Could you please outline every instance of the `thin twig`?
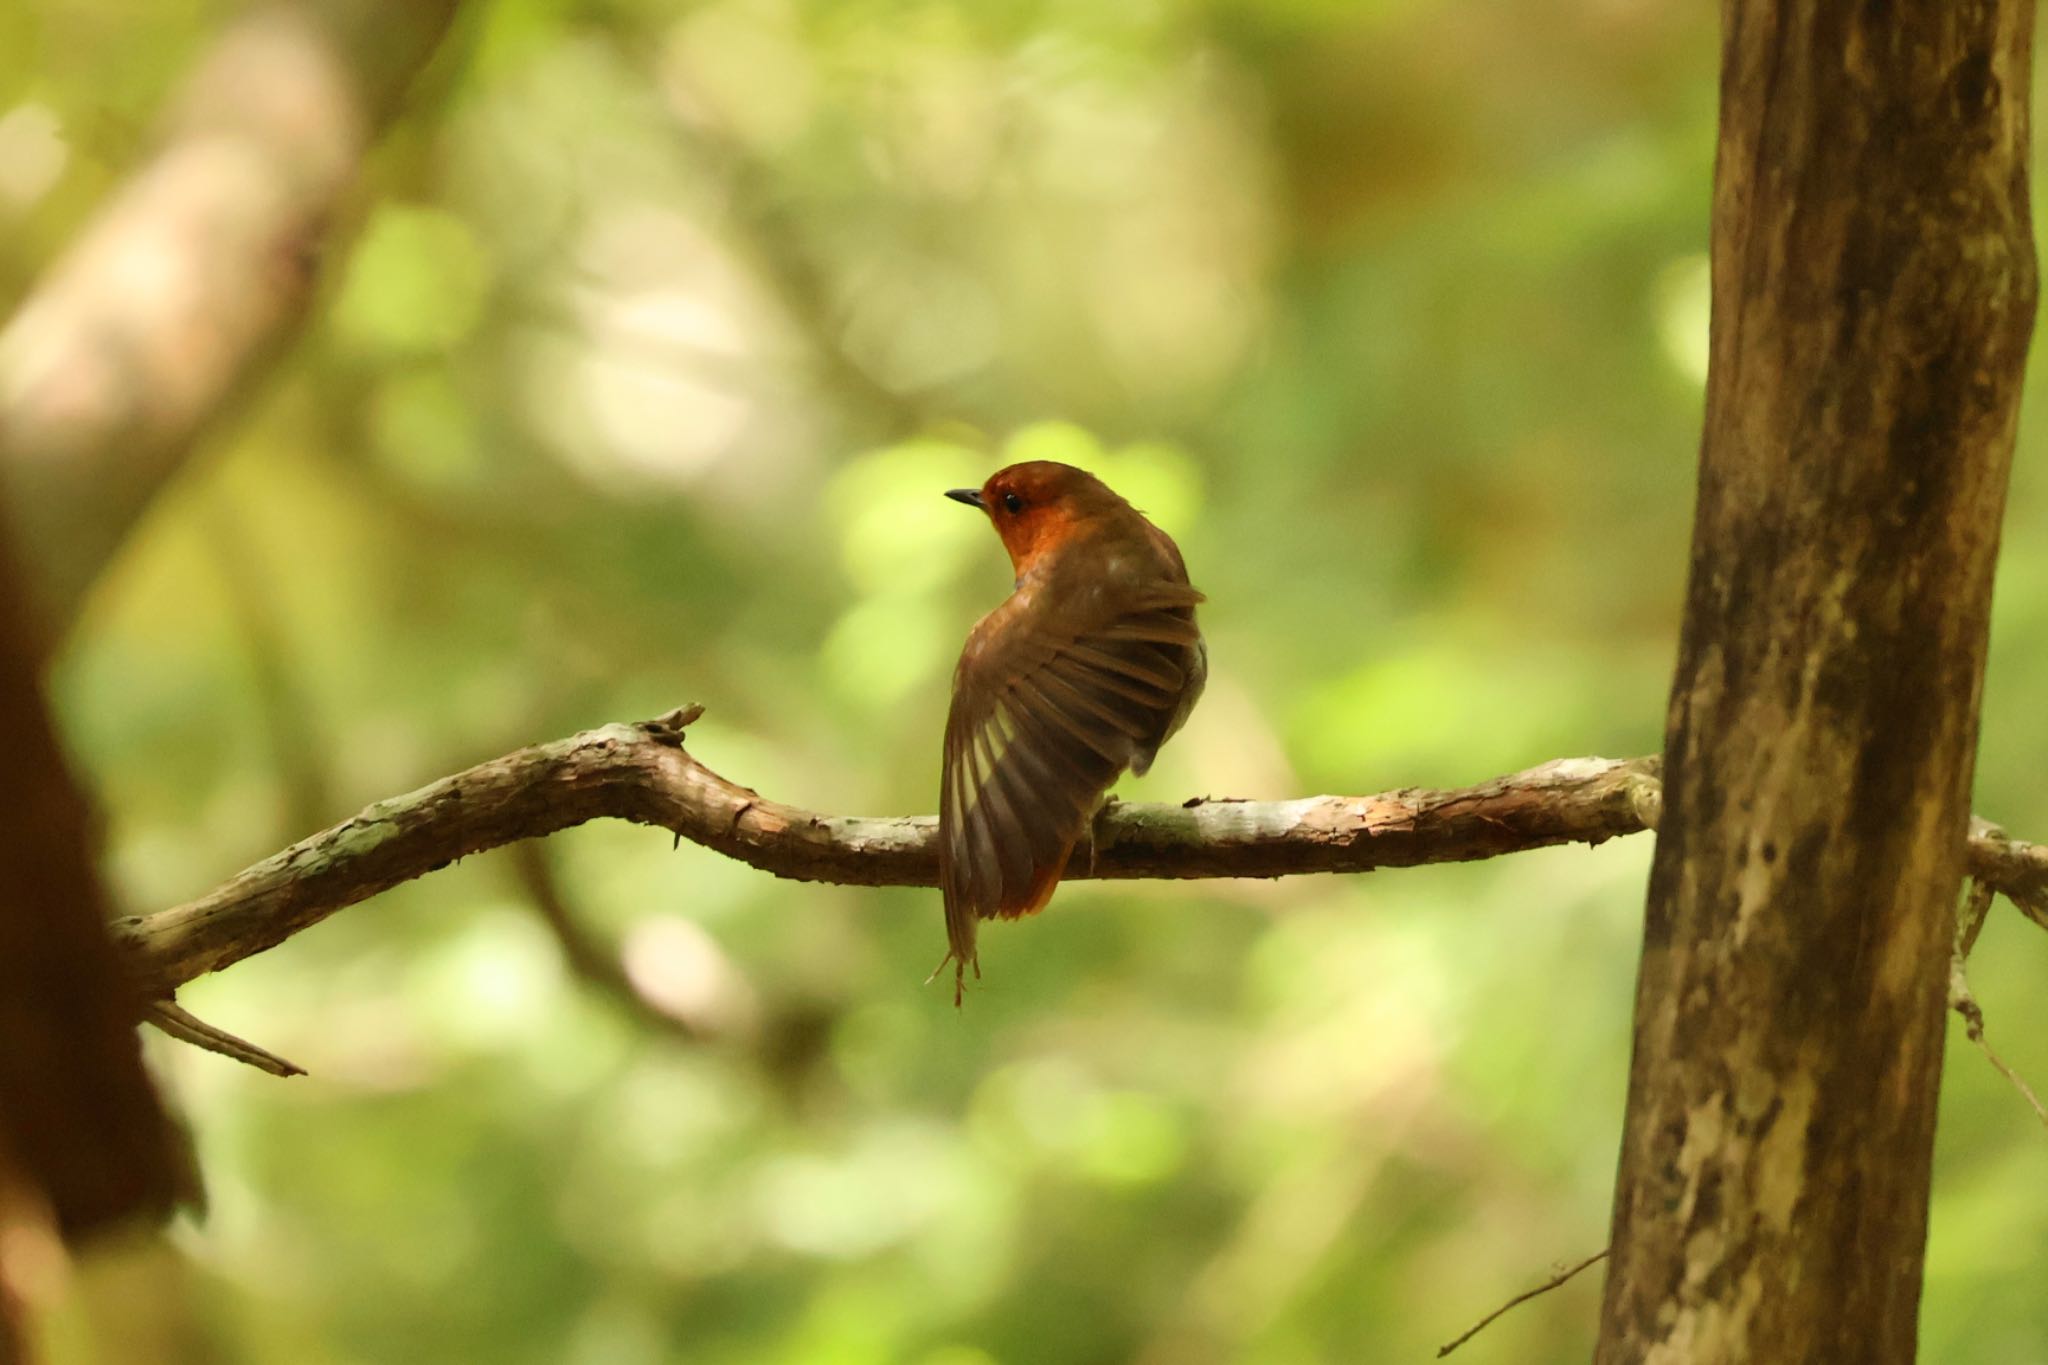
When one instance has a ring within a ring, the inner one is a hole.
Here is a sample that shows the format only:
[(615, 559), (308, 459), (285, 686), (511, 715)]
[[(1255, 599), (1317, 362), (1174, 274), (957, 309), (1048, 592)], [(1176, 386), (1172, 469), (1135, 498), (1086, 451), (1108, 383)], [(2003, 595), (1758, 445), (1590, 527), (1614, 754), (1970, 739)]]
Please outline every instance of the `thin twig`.
[(198, 1018), (173, 1001), (167, 999), (153, 1002), (146, 1008), (145, 1019), (167, 1035), (200, 1048), (235, 1060), (280, 1077), (309, 1074), (303, 1068), (278, 1055)]
[[(2009, 1066), (1987, 1041), (1984, 1031), (1984, 1020), (1981, 1008), (1965, 989), (1961, 999), (1952, 1001), (1952, 1006), (1965, 1020), (1967, 1037), (1977, 1045), (1993, 1066), (2025, 1099), (2045, 1128), (2048, 1127), (2048, 1110), (2028, 1083)], [(1950, 994), (1954, 995), (1953, 980)]]
[(1992, 902), (1993, 888), (1981, 878), (1971, 880), (1963, 905), (1958, 912), (1949, 983), (1949, 1006), (1964, 1019), (1967, 1036), (1984, 1054), (1993, 1067), (2022, 1095), (2044, 1126), (2048, 1128), (2048, 1110), (2027, 1082), (2013, 1070), (1991, 1046), (1986, 1038), (1984, 1015), (1968, 984), (1965, 967)]
[(1543, 1284), (1517, 1295), (1481, 1319), (1460, 1336), (1441, 1347), (1437, 1353), (1439, 1359), (1449, 1355), (1478, 1333), (1507, 1312), (1525, 1302), (1558, 1288), (1583, 1271), (1608, 1256), (1611, 1248), (1601, 1250), (1555, 1275)]

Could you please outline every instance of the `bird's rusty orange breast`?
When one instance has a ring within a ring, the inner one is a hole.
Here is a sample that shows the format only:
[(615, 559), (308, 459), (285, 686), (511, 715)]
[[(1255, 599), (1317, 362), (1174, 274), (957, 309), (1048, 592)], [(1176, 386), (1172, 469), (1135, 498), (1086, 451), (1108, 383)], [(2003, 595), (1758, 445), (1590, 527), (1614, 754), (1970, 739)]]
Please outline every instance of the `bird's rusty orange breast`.
[(1097, 518), (1077, 511), (1063, 501), (1027, 507), (1021, 514), (999, 521), (997, 528), (1006, 549), (1011, 556), (1017, 577), (1023, 578), (1037, 565), (1042, 557), (1085, 537)]

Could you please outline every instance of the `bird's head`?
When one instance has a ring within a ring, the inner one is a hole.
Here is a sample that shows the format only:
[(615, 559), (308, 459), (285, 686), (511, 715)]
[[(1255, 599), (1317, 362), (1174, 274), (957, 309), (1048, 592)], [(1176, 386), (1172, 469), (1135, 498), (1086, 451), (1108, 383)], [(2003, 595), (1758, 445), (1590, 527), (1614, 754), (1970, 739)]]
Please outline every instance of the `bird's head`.
[(1038, 557), (1065, 544), (1103, 518), (1129, 505), (1093, 475), (1078, 468), (1053, 461), (1032, 461), (1009, 466), (992, 474), (979, 489), (950, 489), (945, 496), (985, 511), (1011, 556), (1017, 575), (1022, 577)]

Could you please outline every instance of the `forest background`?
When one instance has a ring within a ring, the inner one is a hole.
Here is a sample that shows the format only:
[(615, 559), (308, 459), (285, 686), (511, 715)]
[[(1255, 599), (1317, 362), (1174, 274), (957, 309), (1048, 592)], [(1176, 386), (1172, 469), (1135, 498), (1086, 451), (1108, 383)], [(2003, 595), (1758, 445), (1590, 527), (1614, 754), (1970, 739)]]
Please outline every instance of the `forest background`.
[[(987, 526), (938, 495), (1018, 458), (1091, 466), (1176, 534), (1209, 601), (1210, 694), (1133, 800), (1460, 785), (1562, 756), (1656, 751), (1674, 651), (1706, 359), (1706, 240), (1718, 46), (1713, 10), (1604, 0), (1478, 8), (1435, 1), (497, 3), (466, 7), (335, 218), (304, 331), (156, 503), (94, 586), (55, 664), (53, 703), (105, 818), (107, 869), (125, 911), (165, 908), (355, 808), (525, 743), (702, 701), (691, 752), (772, 798), (847, 814), (931, 811), (951, 660), (1009, 575)], [(261, 1362), (982, 1362), (1419, 1360), (1503, 1298), (1605, 1242), (1649, 840), (1350, 878), (1067, 886), (1044, 918), (986, 935), (986, 979), (961, 1013), (926, 975), (942, 948), (936, 893), (786, 884), (640, 828), (601, 825), (413, 882), (181, 994), (192, 1010), (309, 1068), (287, 1082), (155, 1038), (151, 1053), (195, 1134), (211, 1211), (176, 1231), (200, 1325), (227, 1358)], [(0, 303), (14, 305), (151, 148), (160, 109), (240, 7), (22, 0), (0, 12)], [(2034, 1363), (2048, 1334), (2048, 1137), (1951, 1022), (1922, 1327), (1929, 1361)], [(1998, 584), (1975, 809), (2027, 837), (2048, 835), (2048, 477), (2034, 412), (2024, 412)], [(2001, 909), (1973, 957), (1972, 984), (2018, 1072), (2048, 1082), (2039, 934)], [(1592, 1275), (1497, 1323), (1465, 1350), (1474, 1362), (1583, 1360), (1598, 1316)], [(623, 991), (585, 981), (544, 909), (568, 914), (623, 966)]]

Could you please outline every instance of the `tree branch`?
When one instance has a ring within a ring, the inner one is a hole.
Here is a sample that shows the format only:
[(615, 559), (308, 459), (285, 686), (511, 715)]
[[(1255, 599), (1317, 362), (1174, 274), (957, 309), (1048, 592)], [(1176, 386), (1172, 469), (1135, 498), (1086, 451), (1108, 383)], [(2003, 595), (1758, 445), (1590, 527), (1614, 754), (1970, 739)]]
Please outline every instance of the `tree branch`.
[(160, 148), (105, 205), (0, 331), (0, 465), (48, 621), (60, 627), (133, 522), (208, 424), (269, 370), (310, 301), (320, 256), (374, 137), (400, 110), (413, 80), (436, 50), (454, 12), (454, 0), (284, 0), (237, 19), (197, 65), (167, 112)]
[[(373, 806), (254, 865), (201, 898), (170, 910), (115, 922), (115, 936), (159, 993), (268, 949), (340, 909), (474, 853), (606, 817), (654, 826), (779, 877), (853, 885), (935, 885), (937, 823), (930, 817), (827, 816), (770, 800), (707, 769), (682, 747), (684, 728), (702, 713), (692, 706), (640, 725), (615, 724), (517, 751)], [(1456, 790), (1407, 789), (1364, 797), (1322, 796), (1273, 803), (1199, 797), (1178, 805), (1111, 803), (1071, 861), (1069, 879), (1270, 877), (1476, 860), (1558, 843), (1594, 844), (1652, 827), (1660, 804), (1657, 759), (1571, 758)], [(1974, 873), (2008, 896), (2035, 895), (2048, 883), (2048, 851), (1981, 824), (1970, 839)]]

